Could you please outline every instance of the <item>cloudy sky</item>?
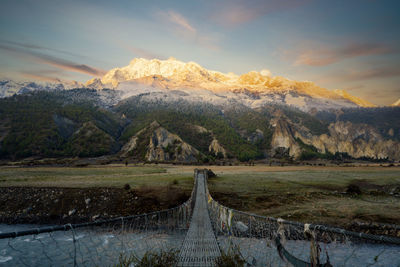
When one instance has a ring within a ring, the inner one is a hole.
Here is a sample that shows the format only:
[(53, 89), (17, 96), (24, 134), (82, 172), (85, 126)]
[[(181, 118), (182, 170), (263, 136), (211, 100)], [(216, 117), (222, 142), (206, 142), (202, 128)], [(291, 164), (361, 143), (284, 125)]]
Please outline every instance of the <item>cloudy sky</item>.
[(400, 98), (400, 2), (381, 0), (251, 0), (154, 1), (49, 0), (1, 0), (0, 17), (0, 78), (51, 81), (58, 79), (85, 81), (95, 76), (100, 76), (113, 67), (125, 66), (135, 57), (166, 59), (171, 56), (183, 61), (194, 61), (209, 69), (240, 74), (253, 70), (269, 69), (273, 76), (277, 75), (297, 80), (309, 80), (329, 89), (342, 89), (379, 105), (388, 105)]

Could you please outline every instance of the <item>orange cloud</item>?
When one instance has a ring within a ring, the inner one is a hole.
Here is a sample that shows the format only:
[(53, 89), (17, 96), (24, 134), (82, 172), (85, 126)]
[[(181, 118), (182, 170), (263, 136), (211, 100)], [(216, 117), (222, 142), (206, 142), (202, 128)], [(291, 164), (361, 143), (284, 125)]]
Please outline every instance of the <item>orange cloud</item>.
[(94, 76), (99, 76), (97, 77), (103, 76), (106, 72), (106, 71), (95, 68), (92, 67), (84, 64), (79, 64), (71, 62), (61, 59), (55, 58), (51, 56), (45, 55), (40, 56), (42, 57), (38, 57), (35, 59), (39, 62), (53, 66), (64, 70), (81, 73)]
[(162, 11), (160, 13), (161, 17), (179, 27), (180, 29), (192, 34), (196, 34), (197, 31), (189, 22), (183, 15), (175, 11), (171, 10), (170, 10), (166, 12)]
[[(350, 69), (343, 69), (339, 71), (332, 72), (329, 74), (319, 78), (316, 80), (320, 83), (328, 83), (347, 82), (360, 81), (376, 79), (385, 79), (389, 78), (400, 77), (400, 66), (393, 65), (395, 66), (376, 66), (372, 68), (368, 69), (361, 70), (357, 69), (358, 70)], [(356, 87), (351, 89), (357, 89)], [(362, 88), (361, 86), (358, 88)]]
[(377, 44), (366, 43), (362, 44), (351, 44), (337, 49), (329, 48), (312, 49), (303, 51), (298, 54), (296, 59), (293, 65), (323, 66), (329, 65), (345, 59), (357, 57), (362, 56), (374, 55), (378, 55), (392, 53), (396, 52), (396, 50), (388, 46), (381, 44)]
[(394, 67), (390, 66), (385, 66), (383, 67), (377, 67), (372, 69), (364, 70), (356, 70), (358, 71), (353, 70), (343, 74), (338, 78), (344, 81), (363, 80), (365, 80), (379, 78), (380, 78), (400, 77), (400, 69), (398, 66)]

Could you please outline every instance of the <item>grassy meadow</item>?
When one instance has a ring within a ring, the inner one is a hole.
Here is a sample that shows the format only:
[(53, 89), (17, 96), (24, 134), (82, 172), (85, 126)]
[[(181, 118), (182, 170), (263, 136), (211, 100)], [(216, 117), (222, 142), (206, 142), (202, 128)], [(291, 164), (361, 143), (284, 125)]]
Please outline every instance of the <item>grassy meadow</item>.
[[(334, 225), (347, 226), (355, 221), (366, 222), (374, 222), (400, 224), (400, 168), (396, 167), (271, 167), (255, 166), (245, 169), (232, 170), (226, 169), (216, 170), (218, 177), (210, 180), (209, 188), (215, 199), (227, 206), (261, 215), (270, 216), (305, 222), (322, 223)], [(350, 185), (356, 185), (362, 193), (346, 193)]]
[(147, 187), (158, 186), (167, 186), (168, 184), (178, 182), (181, 186), (189, 188), (193, 187), (193, 176), (192, 172), (188, 173), (168, 172), (166, 167), (153, 166), (117, 165), (111, 165), (107, 166), (73, 167), (44, 167), (22, 168), (0, 168), (0, 187), (15, 186), (44, 187), (59, 187), (76, 188), (99, 187), (123, 187), (126, 183), (132, 187), (149, 186)]
[[(259, 165), (257, 166), (214, 166), (210, 167), (218, 176), (209, 180), (209, 189), (214, 198), (229, 207), (262, 215), (278, 217), (306, 222), (323, 223), (342, 226), (348, 225), (355, 220), (366, 222), (376, 222), (400, 224), (400, 167), (339, 167), (305, 166), (289, 166), (283, 167)], [(189, 192), (193, 185), (193, 170), (197, 166), (160, 165), (130, 165), (126, 166), (117, 164), (108, 166), (70, 167), (0, 167), (0, 187), (57, 187), (76, 188), (115, 187), (120, 188), (128, 183), (132, 188), (173, 186)], [(357, 186), (362, 192), (353, 194), (346, 193), (350, 184)]]

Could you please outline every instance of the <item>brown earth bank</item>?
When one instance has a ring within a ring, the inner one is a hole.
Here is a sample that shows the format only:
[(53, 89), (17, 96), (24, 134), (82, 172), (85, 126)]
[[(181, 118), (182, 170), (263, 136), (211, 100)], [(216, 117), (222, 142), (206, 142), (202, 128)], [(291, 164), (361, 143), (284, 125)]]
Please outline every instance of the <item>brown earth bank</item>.
[(77, 223), (145, 213), (174, 207), (186, 201), (189, 197), (191, 193), (171, 185), (163, 187), (149, 187), (143, 186), (138, 188), (132, 189), (127, 186), (124, 188), (52, 188), (22, 187), (0, 187), (0, 223), (5, 223), (56, 224)]
[[(259, 196), (252, 200), (247, 197), (234, 193), (219, 192), (213, 191), (212, 195), (214, 199), (223, 205), (241, 211), (272, 217), (281, 218), (286, 220), (307, 223), (321, 224), (327, 226), (345, 229), (349, 231), (360, 232), (377, 235), (388, 235), (400, 238), (400, 226), (399, 221), (373, 214), (360, 216), (355, 214), (350, 216), (341, 216), (337, 214), (332, 214), (325, 209), (310, 209), (310, 211), (294, 212), (290, 215), (276, 216), (278, 210), (285, 212), (283, 213), (291, 212), (291, 205), (300, 203), (317, 201), (325, 198), (328, 199), (334, 195), (327, 193), (313, 193), (302, 196), (291, 194), (274, 195), (264, 196)], [(349, 196), (335, 196), (341, 198), (358, 197), (357, 196)], [(250, 203), (255, 200), (256, 204)]]

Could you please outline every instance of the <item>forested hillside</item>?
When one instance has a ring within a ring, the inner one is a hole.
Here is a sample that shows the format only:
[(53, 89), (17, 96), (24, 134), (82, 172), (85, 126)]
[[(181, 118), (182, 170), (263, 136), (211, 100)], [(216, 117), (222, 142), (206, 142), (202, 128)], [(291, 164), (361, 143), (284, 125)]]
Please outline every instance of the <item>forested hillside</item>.
[[(143, 95), (138, 95), (122, 100), (118, 96), (118, 92), (112, 90), (75, 89), (49, 92), (37, 91), (0, 99), (0, 158), (14, 160), (29, 157), (94, 157), (106, 155), (121, 156), (120, 149), (136, 135), (155, 121), (170, 133), (177, 135), (180, 139), (198, 151), (199, 155), (194, 155), (199, 161), (208, 162), (224, 158), (245, 161), (285, 155), (293, 158), (304, 159), (322, 158), (327, 159), (339, 159), (331, 156), (336, 154), (362, 158), (396, 158), (396, 149), (400, 135), (400, 108), (363, 108), (307, 113), (286, 105), (267, 105), (261, 108), (252, 109), (244, 105), (215, 105), (205, 102), (188, 102), (183, 99), (168, 101)], [(144, 134), (148, 140), (139, 140), (142, 146), (140, 155), (135, 155), (136, 159), (143, 160), (152, 132)], [(363, 154), (362, 147), (364, 147), (371, 154)]]
[[(123, 123), (119, 115), (95, 105), (92, 101), (82, 98), (75, 101), (71, 100), (71, 95), (80, 94), (79, 90), (67, 92), (57, 92), (53, 93), (45, 92), (37, 92), (0, 99), (1, 137), (0, 156), (14, 159), (32, 156), (58, 157), (63, 156), (97, 156), (118, 151), (118, 144), (114, 140), (118, 138), (122, 129)], [(92, 95), (89, 90), (85, 95)], [(90, 125), (84, 124), (91, 121)], [(85, 143), (84, 138), (89, 139)]]

